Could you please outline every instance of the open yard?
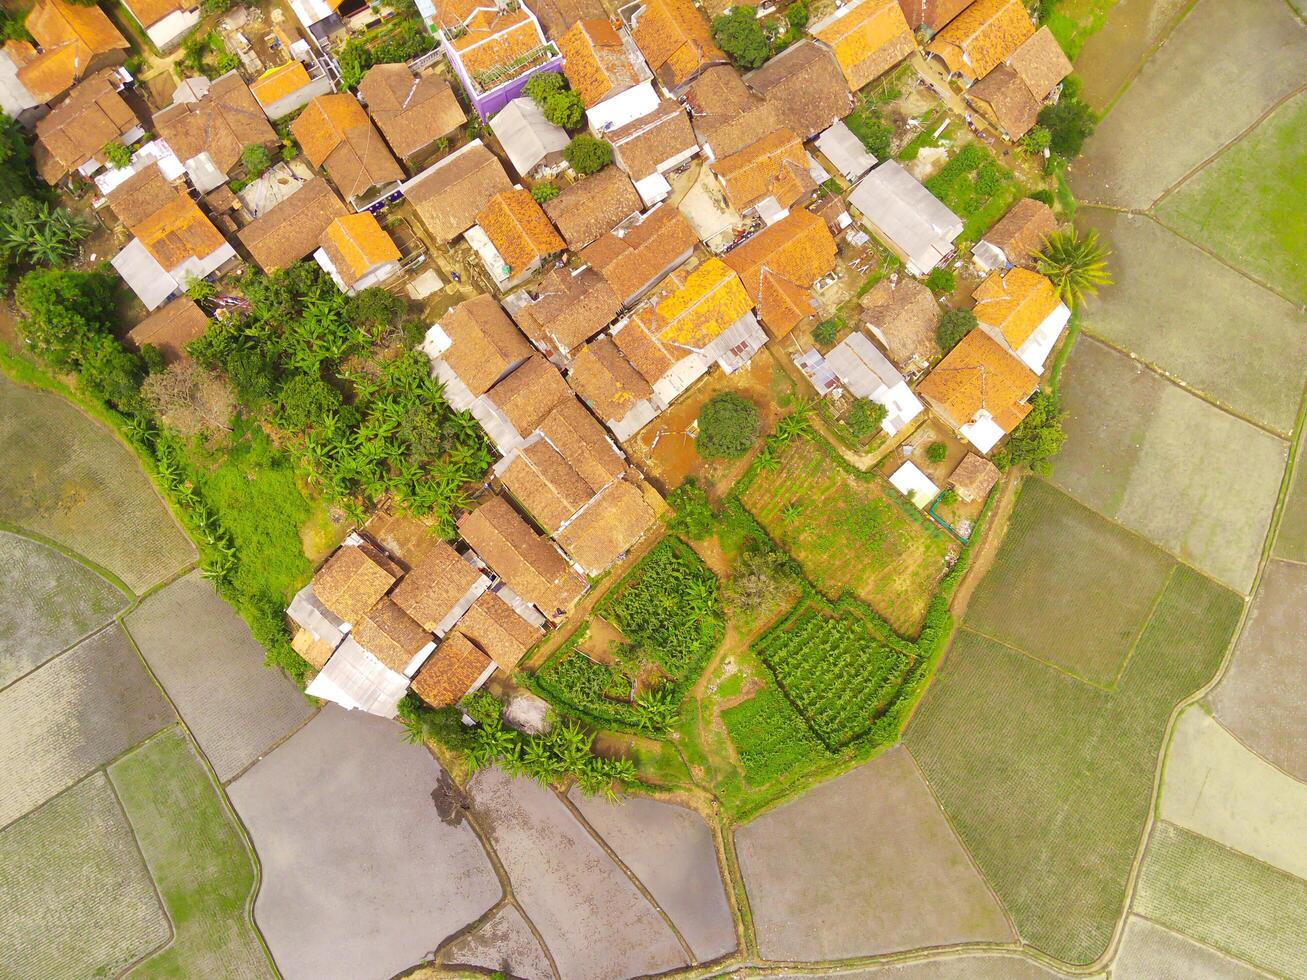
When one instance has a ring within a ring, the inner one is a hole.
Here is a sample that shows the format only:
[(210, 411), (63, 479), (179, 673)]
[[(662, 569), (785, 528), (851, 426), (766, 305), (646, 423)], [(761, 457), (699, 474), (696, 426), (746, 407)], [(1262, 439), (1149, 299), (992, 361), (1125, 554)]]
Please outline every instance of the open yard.
[(963, 841), (1014, 920), (1022, 939), (1067, 962), (1088, 963), (1104, 951), (1125, 900), (1127, 879), (1151, 802), (1154, 770), (1170, 710), (1212, 676), (1226, 650), (1240, 611), (1239, 598), (1185, 567), (1177, 565), (1114, 691), (1103, 691), (963, 628), (905, 734), (905, 740)]
[(967, 610), (967, 626), (1097, 685), (1113, 686), (1175, 565), (1165, 554), (1037, 478), (1026, 481), (994, 564), (977, 589)]
[(1235, 19), (1223, 0), (1200, 0), (1143, 68), (1100, 125), (1071, 171), (1071, 189), (1084, 201), (1141, 210), (1149, 207), (1170, 187), (1254, 123), (1280, 99), (1302, 84), (1301, 66), (1307, 57), (1307, 30), (1282, 0), (1244, 0)]
[(19, 386), (0, 373), (0, 456), (7, 464), (0, 468), (0, 519), (41, 534), (82, 555), (121, 578), (133, 591), (140, 593), (192, 563), (197, 556), (193, 545), (174, 521), (132, 453), (99, 424), (57, 394)]
[(775, 960), (820, 960), (879, 954), (919, 947), (971, 942), (1011, 942), (1014, 937), (1001, 909), (944, 818), (907, 751), (900, 746), (740, 828), (734, 835), (762, 956)]
[(48, 546), (16, 534), (0, 531), (0, 638), (0, 688), (8, 684), (108, 622), (127, 605), (128, 598), (112, 584), (83, 565)]
[(244, 838), (219, 796), (220, 788), (216, 786), (181, 729), (174, 726), (109, 767), (109, 774), (175, 930), (172, 942), (133, 971), (133, 977), (219, 977), (242, 980), (274, 976), (266, 954), (250, 920), (247, 905), (255, 886), (255, 868)]
[(1167, 196), (1156, 209), (1160, 220), (1200, 242), (1237, 267), (1268, 283), (1298, 304), (1307, 303), (1307, 93), (1300, 93), (1281, 105), (1245, 137)]
[(1298, 779), (1307, 781), (1307, 704), (1299, 683), (1307, 674), (1307, 590), (1307, 566), (1274, 561), (1269, 563), (1236, 647), (1229, 669), (1208, 697), (1218, 720), (1254, 751)]
[(813, 584), (832, 599), (848, 588), (902, 635), (913, 638), (920, 629), (927, 606), (947, 568), (947, 558), (957, 553), (956, 542), (888, 484), (878, 473), (865, 474), (849, 468), (825, 442), (815, 437), (791, 439), (779, 456), (780, 465), (760, 471), (742, 495), (742, 501), (775, 540), (798, 561)]
[(1277, 975), (1299, 977), (1307, 975), (1307, 882), (1163, 821), (1153, 831), (1137, 889), (1133, 910), (1149, 919)]
[(1130, 353), (1235, 412), (1285, 434), (1293, 428), (1307, 367), (1307, 331), (1303, 330), (1301, 314), (1294, 306), (1185, 241), (1149, 217), (1089, 208), (1080, 210), (1079, 225), (1096, 229), (1114, 253), (1110, 261), (1114, 284), (1086, 302), (1082, 319), (1084, 331)]
[(1053, 482), (1107, 517), (1112, 518), (1224, 584), (1245, 593), (1250, 591), (1287, 458), (1285, 442), (1212, 406), (1124, 356), (1087, 338), (1080, 338), (1062, 376), (1066, 444), (1053, 463)]
[(4, 950), (0, 973), (12, 978), (77, 978), (117, 975), (138, 958), (168, 941), (169, 927), (127, 823), (107, 779), (99, 772), (0, 832), (0, 950)]

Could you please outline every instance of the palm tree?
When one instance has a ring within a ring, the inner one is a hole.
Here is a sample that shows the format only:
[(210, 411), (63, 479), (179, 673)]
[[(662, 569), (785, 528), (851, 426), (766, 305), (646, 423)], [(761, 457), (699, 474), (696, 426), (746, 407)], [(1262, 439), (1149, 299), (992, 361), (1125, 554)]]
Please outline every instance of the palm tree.
[(1072, 227), (1062, 231), (1056, 231), (1047, 238), (1039, 263), (1039, 271), (1051, 280), (1062, 298), (1069, 306), (1078, 307), (1086, 295), (1094, 295), (1099, 287), (1112, 284), (1106, 260), (1111, 251), (1099, 242), (1096, 231), (1092, 229), (1082, 236)]

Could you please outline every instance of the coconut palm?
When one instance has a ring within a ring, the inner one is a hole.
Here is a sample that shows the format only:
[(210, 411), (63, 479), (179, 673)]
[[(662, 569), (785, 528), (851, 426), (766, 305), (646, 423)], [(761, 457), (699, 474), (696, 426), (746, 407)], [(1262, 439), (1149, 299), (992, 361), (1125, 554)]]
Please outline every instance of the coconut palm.
[(1091, 229), (1083, 237), (1072, 227), (1051, 234), (1046, 241), (1039, 263), (1039, 271), (1051, 280), (1064, 301), (1072, 307), (1078, 307), (1086, 295), (1094, 295), (1099, 287), (1112, 284), (1106, 261), (1110, 251), (1099, 242), (1096, 231)]

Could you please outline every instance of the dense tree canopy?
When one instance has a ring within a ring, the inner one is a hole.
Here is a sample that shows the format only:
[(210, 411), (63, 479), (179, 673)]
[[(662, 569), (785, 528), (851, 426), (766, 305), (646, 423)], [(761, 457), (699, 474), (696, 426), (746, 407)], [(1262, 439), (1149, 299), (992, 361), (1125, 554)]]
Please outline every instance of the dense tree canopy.
[(760, 418), (757, 408), (750, 402), (734, 392), (723, 392), (709, 399), (700, 410), (698, 419), (699, 429), (696, 444), (699, 454), (708, 459), (725, 458), (737, 458), (745, 454), (758, 438), (760, 426)]
[(756, 16), (755, 8), (751, 6), (735, 6), (727, 13), (713, 18), (711, 25), (713, 39), (739, 69), (753, 69), (761, 66), (771, 54), (771, 46)]

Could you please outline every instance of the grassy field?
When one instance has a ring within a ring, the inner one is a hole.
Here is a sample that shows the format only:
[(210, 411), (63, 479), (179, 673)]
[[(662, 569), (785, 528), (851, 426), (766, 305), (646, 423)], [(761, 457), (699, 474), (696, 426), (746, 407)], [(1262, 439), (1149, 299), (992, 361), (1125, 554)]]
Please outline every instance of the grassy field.
[(21, 387), (0, 374), (0, 457), (9, 463), (0, 469), (0, 519), (41, 534), (105, 567), (138, 594), (195, 561), (196, 552), (150, 484), (132, 453), (101, 426), (55, 393)]
[(44, 544), (0, 530), (0, 613), (0, 688), (8, 684), (104, 624), (128, 604), (126, 595), (93, 571)]
[[(954, 825), (1028, 943), (1067, 962), (1088, 963), (1102, 953), (1123, 906), (1128, 875), (1151, 802), (1153, 775), (1168, 715), (1176, 703), (1207, 681), (1218, 667), (1239, 617), (1239, 599), (1191, 570), (1177, 566), (1114, 691), (1105, 692), (963, 628), (904, 737)], [(1095, 628), (1087, 615), (1085, 629)]]
[(1307, 94), (1299, 94), (1281, 106), (1252, 132), (1172, 193), (1157, 208), (1161, 220), (1206, 246), (1241, 269), (1268, 282), (1297, 303), (1307, 303)]
[(1246, 593), (1251, 588), (1287, 459), (1287, 446), (1282, 440), (1220, 410), (1104, 346), (1082, 336), (1061, 378), (1067, 443), (1054, 461), (1052, 481), (1070, 494), (1228, 586)]
[(0, 972), (4, 977), (79, 978), (116, 976), (130, 963), (168, 940), (169, 928), (114, 792), (102, 774), (95, 774), (0, 833)]
[(1114, 284), (1086, 302), (1082, 320), (1085, 331), (1156, 366), (1218, 403), (1285, 434), (1293, 428), (1307, 367), (1307, 333), (1294, 306), (1184, 240), (1148, 216), (1122, 214), (1095, 208), (1081, 210), (1078, 225), (1094, 228), (1113, 253), (1110, 263)]
[(1282, 510), (1276, 538), (1272, 548), (1274, 556), (1307, 563), (1307, 461), (1300, 455), (1295, 470), (1289, 495)]
[(244, 839), (219, 797), (220, 792), (180, 729), (172, 727), (112, 765), (108, 770), (172, 923), (175, 935), (169, 946), (134, 969), (132, 977), (220, 977), (239, 979), (273, 976), (261, 944), (245, 909), (255, 884), (255, 868)]
[(1117, 0), (1058, 0), (1045, 22), (1069, 58), (1074, 60), (1089, 37), (1101, 29)]
[(968, 626), (1102, 687), (1113, 685), (1128, 653), (1143, 628), (1174, 564), (1164, 553), (1118, 527), (1041, 480), (1031, 478), (1024, 485), (997, 558), (974, 595), (966, 616)]
[(1141, 915), (1277, 975), (1299, 977), (1307, 975), (1307, 882), (1163, 821), (1152, 833), (1133, 908)]
[(780, 455), (780, 466), (760, 471), (742, 495), (742, 501), (772, 537), (796, 559), (814, 585), (832, 599), (845, 589), (852, 591), (904, 636), (915, 636), (924, 619), (926, 608), (946, 567), (946, 556), (957, 551), (955, 542), (877, 474), (863, 474), (844, 466), (825, 443), (816, 437), (792, 439)]

